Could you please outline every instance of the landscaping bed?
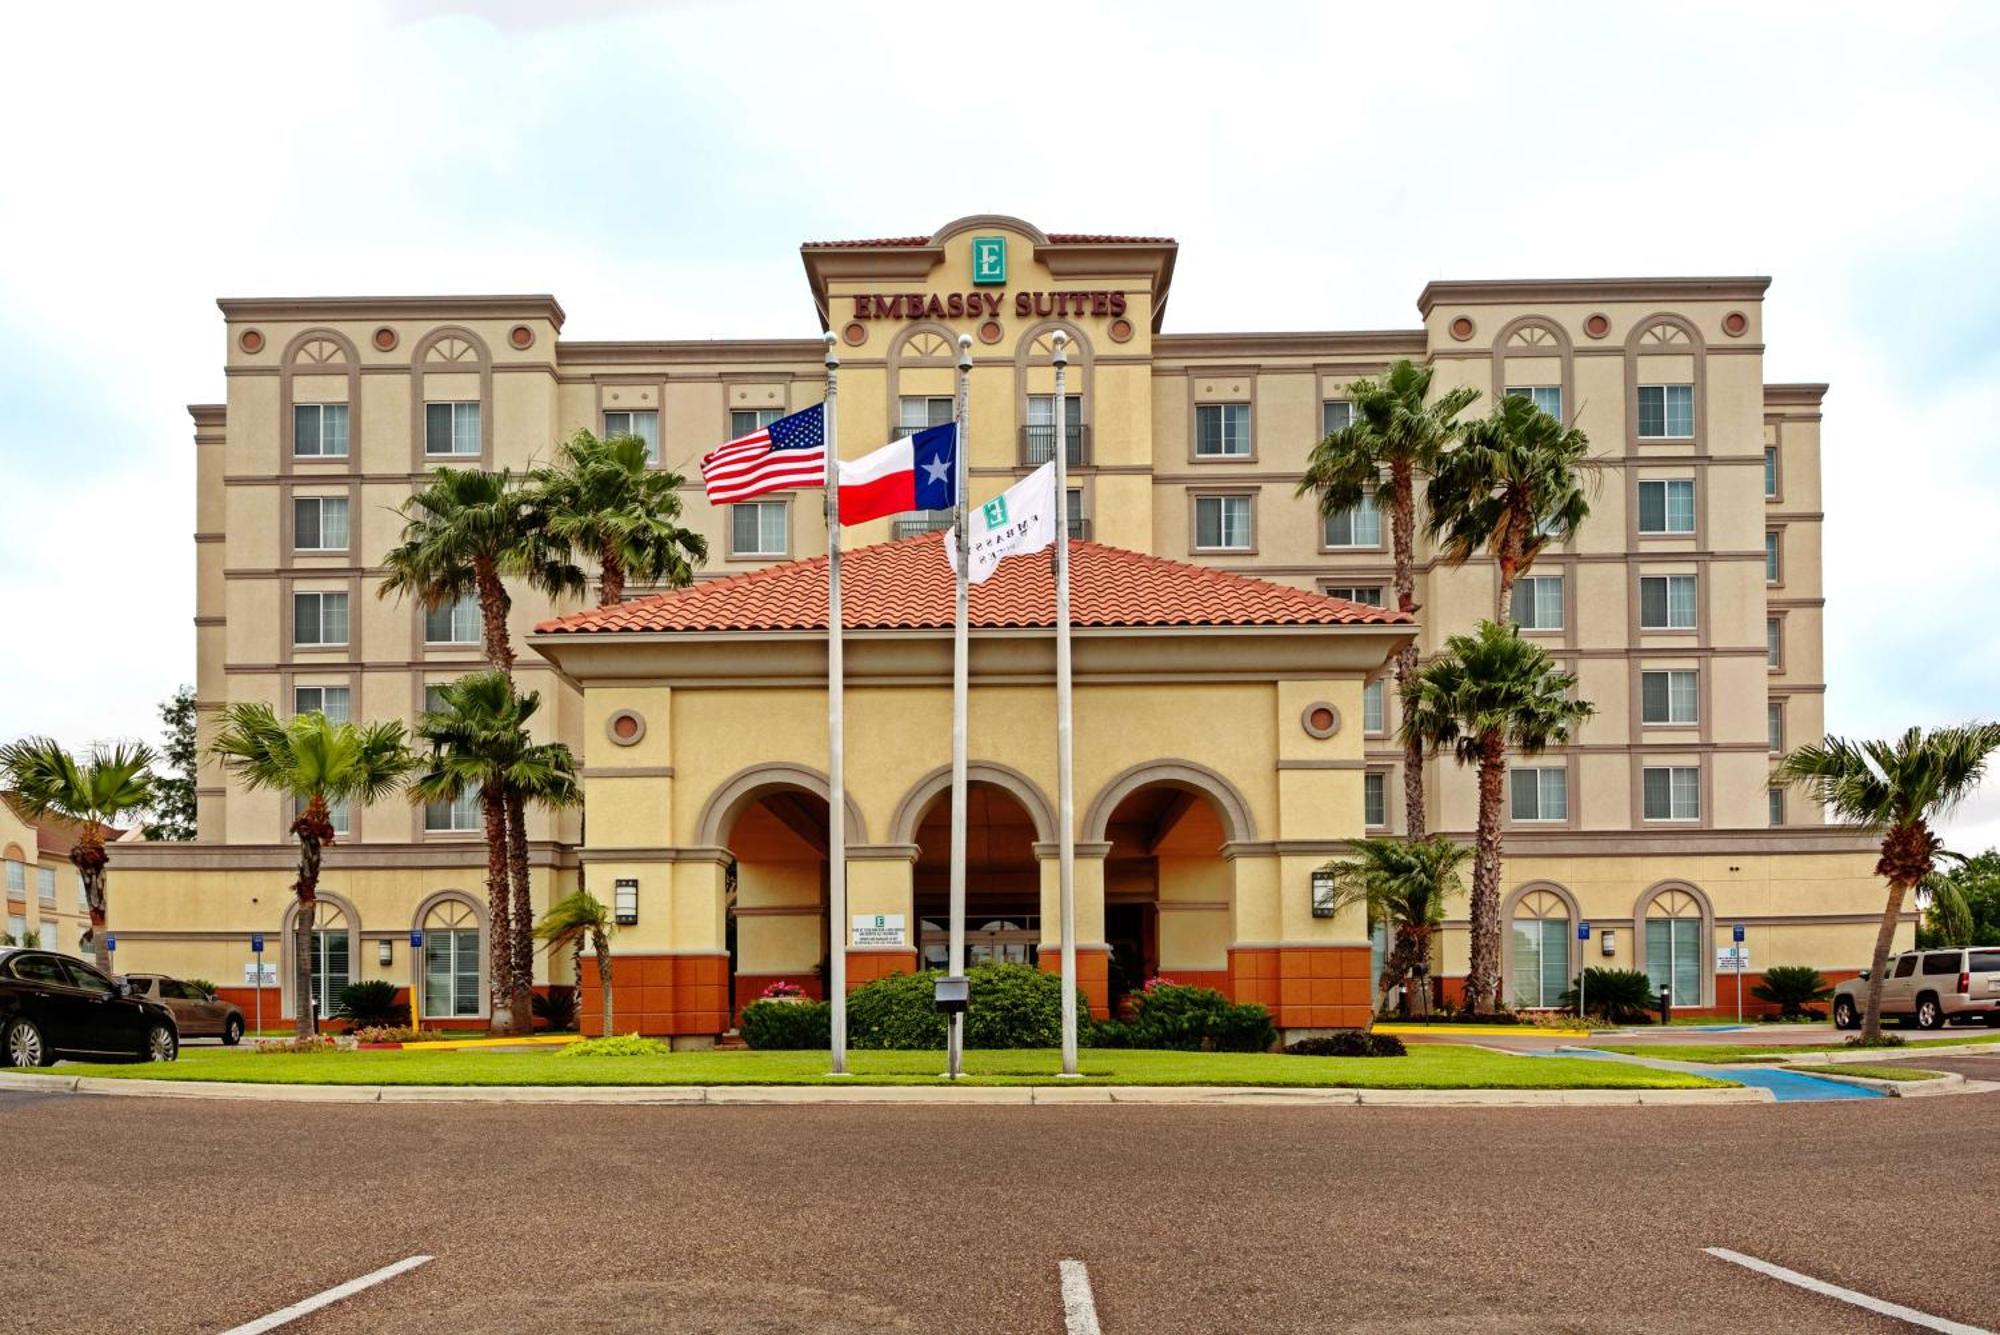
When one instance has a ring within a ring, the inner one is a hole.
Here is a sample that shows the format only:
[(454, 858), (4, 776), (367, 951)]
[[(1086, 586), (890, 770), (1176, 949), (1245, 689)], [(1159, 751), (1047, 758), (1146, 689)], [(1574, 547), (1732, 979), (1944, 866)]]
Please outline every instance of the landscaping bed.
[[(925, 1051), (860, 1051), (849, 1053), (850, 1077), (829, 1077), (825, 1051), (715, 1051), (636, 1056), (558, 1056), (556, 1051), (469, 1050), (277, 1053), (189, 1049), (174, 1063), (132, 1064), (61, 1063), (53, 1073), (119, 1079), (287, 1084), (498, 1086), (843, 1084), (938, 1085), (943, 1054)], [(1328, 1087), (1396, 1089), (1684, 1089), (1726, 1087), (1733, 1082), (1614, 1062), (1516, 1055), (1452, 1044), (1425, 1044), (1400, 1057), (1351, 1058), (1294, 1056), (1282, 1053), (1209, 1053), (1131, 1049), (1084, 1049), (1079, 1059), (1086, 1080), (1066, 1084)], [(968, 1051), (969, 1084), (1056, 1085), (1060, 1062), (1055, 1050)]]

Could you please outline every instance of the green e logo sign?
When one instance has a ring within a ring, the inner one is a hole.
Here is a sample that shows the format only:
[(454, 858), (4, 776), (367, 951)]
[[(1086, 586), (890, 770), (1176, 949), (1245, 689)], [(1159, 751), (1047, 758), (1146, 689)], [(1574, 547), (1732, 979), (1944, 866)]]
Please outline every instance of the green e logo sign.
[(982, 512), (986, 526), (989, 531), (1003, 527), (1008, 523), (1006, 498), (1004, 494), (982, 505)]
[(986, 285), (1004, 284), (1006, 280), (1006, 242), (1004, 236), (980, 236), (972, 239), (972, 280), (975, 284)]

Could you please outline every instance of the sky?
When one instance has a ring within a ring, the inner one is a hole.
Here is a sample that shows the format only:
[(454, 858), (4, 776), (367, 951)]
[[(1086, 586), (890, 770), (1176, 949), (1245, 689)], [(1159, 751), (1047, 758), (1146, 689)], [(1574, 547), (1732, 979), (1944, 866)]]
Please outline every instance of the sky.
[[(552, 291), (575, 338), (813, 336), (819, 332), (795, 249), (802, 240), (926, 232), (965, 213), (1013, 213), (1051, 230), (1173, 234), (1183, 248), (1167, 323), (1170, 331), (1415, 327), (1415, 295), (1429, 279), (1767, 273), (1767, 381), (1831, 381), (1824, 426), (1829, 731), (1863, 737), (1993, 715), (2000, 648), (2000, 415), (1978, 404), (2000, 381), (2000, 78), (2000, 5), (1241, 5), (1069, 3), (1061, 6), (733, 3), (95, 5), (10, 7), (0, 54), (0, 740), (46, 732), (69, 744), (158, 733), (155, 705), (193, 675), (193, 450), (186, 404), (223, 398), (221, 296)], [(2000, 777), (1948, 827), (1956, 848), (2000, 843)]]

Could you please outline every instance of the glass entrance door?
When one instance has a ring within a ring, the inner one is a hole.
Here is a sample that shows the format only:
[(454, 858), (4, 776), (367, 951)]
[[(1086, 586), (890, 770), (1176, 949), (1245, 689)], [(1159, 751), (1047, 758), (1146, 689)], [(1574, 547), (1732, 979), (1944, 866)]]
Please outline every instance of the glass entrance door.
[[(1033, 964), (1037, 963), (1040, 932), (1038, 915), (1021, 915), (1005, 918), (968, 918), (966, 929), (966, 954), (968, 966), (994, 962)], [(949, 957), (949, 919), (942, 915), (922, 918), (919, 948), (926, 969), (946, 969)]]

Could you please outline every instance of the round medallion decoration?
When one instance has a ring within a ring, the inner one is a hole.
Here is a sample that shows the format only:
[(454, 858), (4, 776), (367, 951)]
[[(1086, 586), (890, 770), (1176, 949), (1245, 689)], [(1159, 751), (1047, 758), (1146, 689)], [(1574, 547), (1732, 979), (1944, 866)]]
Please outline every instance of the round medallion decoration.
[(1326, 739), (1338, 733), (1341, 721), (1339, 712), (1330, 702), (1318, 701), (1307, 706), (1301, 715), (1301, 725), (1307, 734), (1316, 739)]
[(1127, 319), (1121, 317), (1113, 320), (1108, 329), (1109, 337), (1116, 343), (1124, 343), (1130, 340), (1134, 332), (1131, 322)]
[(510, 330), (509, 340), (513, 347), (520, 350), (524, 350), (532, 346), (535, 340), (535, 332), (527, 325), (516, 325)]
[(372, 343), (378, 350), (386, 352), (394, 349), (397, 345), (399, 340), (396, 331), (388, 326), (377, 327), (372, 336)]
[(1747, 331), (1748, 325), (1747, 315), (1740, 311), (1731, 311), (1723, 317), (1722, 326), (1725, 333), (1732, 337), (1740, 337)]
[(987, 320), (978, 327), (977, 335), (981, 342), (989, 345), (996, 344), (1001, 340), (1003, 333), (1002, 327), (999, 322), (992, 320)]
[(850, 322), (842, 330), (842, 340), (850, 346), (858, 346), (865, 342), (867, 334), (866, 327), (859, 322)]
[(1584, 330), (1592, 339), (1601, 339), (1609, 332), (1610, 324), (1608, 317), (1601, 313), (1593, 313), (1584, 320)]
[(646, 729), (645, 721), (641, 715), (631, 710), (618, 710), (607, 719), (606, 732), (610, 741), (617, 745), (629, 747), (643, 739)]
[(1474, 322), (1468, 317), (1461, 315), (1451, 321), (1448, 328), (1451, 336), (1457, 341), (1465, 341), (1471, 338), (1475, 330)]
[(265, 336), (257, 329), (248, 329), (239, 334), (239, 347), (246, 353), (254, 354), (260, 352), (265, 344)]

